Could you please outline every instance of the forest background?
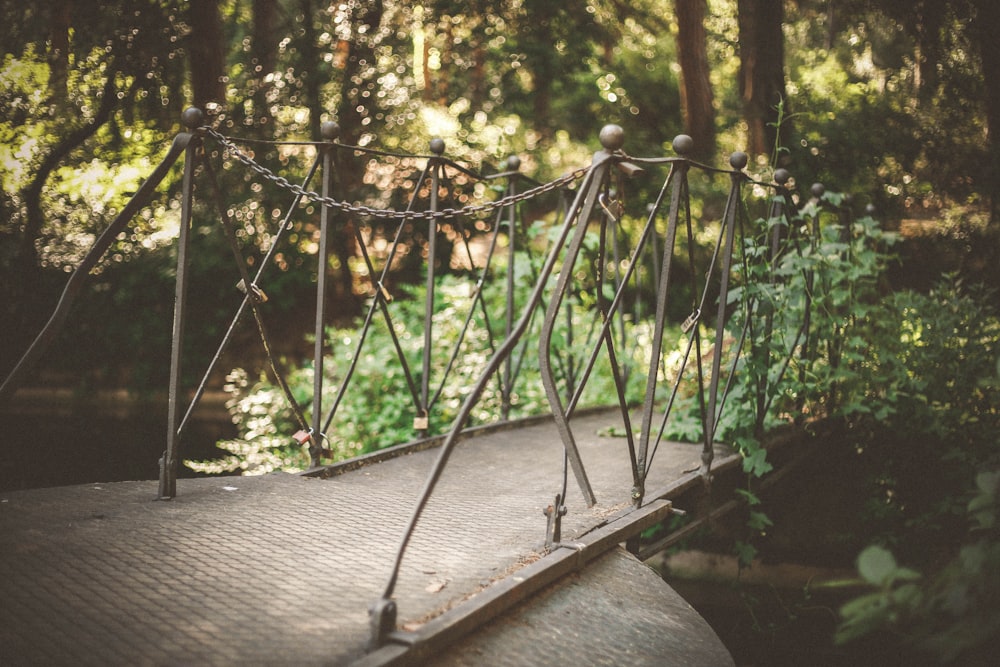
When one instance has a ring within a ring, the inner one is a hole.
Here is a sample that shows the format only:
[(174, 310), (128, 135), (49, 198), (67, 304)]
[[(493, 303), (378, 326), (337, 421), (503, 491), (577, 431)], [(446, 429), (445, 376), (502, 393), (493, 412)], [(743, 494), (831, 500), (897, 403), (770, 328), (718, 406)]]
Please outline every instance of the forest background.
[[(165, 153), (188, 105), (204, 109), (209, 124), (226, 134), (267, 141), (318, 141), (323, 121), (337, 121), (342, 143), (401, 153), (426, 154), (430, 138), (444, 138), (448, 157), (492, 171), (517, 154), (525, 173), (544, 182), (588, 163), (603, 124), (623, 126), (628, 153), (644, 156), (669, 154), (675, 134), (691, 135), (698, 160), (723, 166), (734, 149), (751, 154), (750, 172), (767, 179), (778, 165), (789, 170), (802, 203), (814, 181), (851, 195), (850, 206), (859, 212), (871, 205), (885, 226), (906, 238), (888, 275), (893, 288), (932, 293), (944, 273), (970, 283), (1000, 284), (1000, 40), (1000, 4), (992, 0), (843, 0), (567, 0), (368, 1), (272, 0), (126, 0), (97, 3), (70, 0), (23, 3), (0, 0), (3, 61), (0, 68), (0, 378), (8, 373), (46, 320), (73, 268)], [(84, 411), (95, 389), (123, 389), (134, 396), (162, 392), (168, 373), (181, 170), (173, 170), (165, 187), (106, 254), (74, 310), (70, 327), (51, 348), (31, 384), (71, 390)], [(191, 306), (202, 334), (190, 340), (192, 374), (210, 356), (229, 318), (233, 280), (215, 280), (229, 251), (205, 226), (199, 229)], [(315, 255), (320, 211), (308, 208), (267, 287), (272, 302), (293, 332), (315, 305), (315, 273), (300, 269)], [(48, 431), (45, 415), (4, 429), (3, 481), (8, 487), (45, 484), (36, 443), (47, 443), (79, 461), (90, 457), (77, 434), (70, 438)], [(234, 171), (222, 173), (224, 197), (245, 246), (264, 248), (280, 218), (283, 194)], [(328, 271), (337, 284), (334, 319), (348, 323), (360, 312), (368, 291), (355, 272), (357, 249), (346, 229), (336, 238)], [(340, 186), (361, 200), (390, 193), (395, 204), (405, 201), (405, 182), (364, 182), (363, 169), (344, 169)], [(259, 149), (261, 162), (283, 174), (304, 174), (309, 155)], [(291, 358), (306, 350), (304, 336), (285, 337), (276, 335)], [(890, 593), (908, 574), (883, 558)], [(152, 439), (160, 439), (166, 419), (154, 400)], [(156, 475), (152, 467), (122, 475)], [(160, 451), (140, 457), (151, 467)], [(104, 439), (124, 437), (112, 429)]]
[[(522, 157), (525, 172), (541, 182), (584, 164), (602, 125), (615, 122), (625, 128), (628, 150), (637, 155), (663, 154), (681, 131), (693, 137), (697, 158), (721, 165), (734, 149), (752, 154), (751, 170), (764, 173), (778, 158), (804, 194), (814, 181), (853, 196), (856, 210), (870, 203), (889, 227), (908, 226), (958, 239), (957, 250), (985, 251), (968, 237), (1000, 223), (1000, 47), (992, 37), (1000, 10), (989, 0), (901, 3), (875, 0), (775, 2), (768, 0), (546, 2), (534, 0), (405, 3), (386, 0), (329, 3), (316, 0), (126, 0), (93, 4), (70, 2), (0, 3), (5, 25), (0, 93), (0, 212), (0, 272), (4, 286), (0, 371), (8, 371), (44, 322), (65, 277), (163, 154), (189, 104), (206, 110), (210, 123), (224, 133), (259, 139), (316, 141), (323, 120), (336, 120), (342, 143), (422, 154), (432, 136), (445, 139), (450, 157), (475, 165), (498, 164), (511, 153)], [(177, 171), (166, 196), (147, 207), (109, 253), (78, 312), (70, 349), (51, 358), (50, 368), (94, 387), (162, 387), (169, 334), (171, 249), (179, 215)], [(263, 243), (279, 212), (270, 193), (225, 187), (247, 243)], [(331, 271), (341, 286), (336, 308), (345, 319), (359, 313), (361, 298), (351, 274), (352, 242), (346, 231), (336, 240)], [(295, 258), (284, 258), (282, 277), (271, 287), (292, 314), (311, 299)], [(949, 249), (936, 248), (932, 262), (906, 278), (928, 287)], [(345, 169), (344, 191), (363, 196), (362, 170)], [(316, 224), (297, 235), (301, 255), (314, 251)], [(137, 314), (119, 327), (103, 326), (114, 310)], [(271, 154), (266, 165), (289, 171), (289, 157)], [(209, 289), (200, 293), (206, 308), (227, 298)]]

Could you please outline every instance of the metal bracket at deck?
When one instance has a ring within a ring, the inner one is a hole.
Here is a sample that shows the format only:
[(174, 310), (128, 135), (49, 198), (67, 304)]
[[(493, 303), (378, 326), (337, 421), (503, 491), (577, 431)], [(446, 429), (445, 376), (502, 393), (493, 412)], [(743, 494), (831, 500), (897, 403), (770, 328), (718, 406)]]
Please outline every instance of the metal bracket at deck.
[(543, 510), (543, 514), (547, 517), (545, 548), (550, 549), (561, 542), (561, 518), (566, 515), (567, 509), (563, 501), (561, 494), (556, 494), (553, 504), (549, 505)]

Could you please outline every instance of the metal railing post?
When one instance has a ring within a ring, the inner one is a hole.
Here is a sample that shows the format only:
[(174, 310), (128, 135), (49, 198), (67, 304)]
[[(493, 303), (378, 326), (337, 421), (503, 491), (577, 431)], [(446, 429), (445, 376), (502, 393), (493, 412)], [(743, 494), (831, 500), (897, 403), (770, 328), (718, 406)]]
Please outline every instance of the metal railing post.
[[(435, 290), (437, 251), (437, 235), (438, 219), (431, 216), (428, 220), (427, 232), (428, 240), (424, 332), (422, 356), (422, 369), (420, 403), (419, 410), (414, 422), (414, 428), (422, 437), (427, 435), (429, 425), (429, 414), (431, 397), (430, 387), (433, 345), (434, 345), (433, 319), (435, 303)], [(441, 138), (435, 138), (430, 141), (430, 149), (434, 156), (430, 171), (429, 210), (436, 212), (439, 208), (439, 194), (441, 171), (441, 164), (439, 160), (444, 154), (445, 144)]]
[[(160, 461), (159, 500), (172, 499), (176, 494), (176, 481), (179, 458), (179, 429), (181, 414), (180, 396), (182, 377), (183, 340), (185, 327), (190, 241), (193, 199), (193, 181), (198, 151), (202, 143), (194, 138), (188, 145), (185, 152), (182, 188), (181, 217), (178, 239), (178, 247), (171, 357), (168, 392), (167, 437), (166, 449)], [(190, 108), (184, 112), (183, 122), (192, 131), (202, 124), (203, 115), (200, 109)]]
[[(691, 164), (687, 157), (694, 145), (688, 135), (680, 135), (673, 140), (673, 149), (682, 158), (673, 163), (668, 177), (669, 189), (669, 206), (661, 260), (654, 270), (656, 274), (656, 305), (654, 317), (654, 328), (651, 344), (652, 353), (648, 370), (637, 450), (637, 468), (645, 474), (648, 468), (649, 446), (653, 428), (652, 422), (659, 371), (662, 361), (670, 282), (673, 266), (673, 254), (680, 217), (682, 196), (686, 197), (688, 172)], [(700, 314), (695, 310), (689, 319), (693, 327), (697, 327)], [(639, 487), (634, 493), (640, 502), (645, 491)], [(656, 206), (668, 189), (665, 185)], [(656, 237), (655, 226), (651, 231), (651, 236)]]
[[(324, 354), (325, 334), (324, 329), (326, 322), (329, 285), (329, 258), (331, 230), (331, 208), (323, 203), (321, 210), (319, 248), (317, 254), (317, 279), (314, 360), (313, 394), (309, 451), (312, 467), (318, 467), (321, 463), (321, 457), (324, 446), (322, 395), (324, 377)], [(320, 125), (323, 139), (332, 144), (322, 145), (322, 197), (327, 198), (332, 197), (335, 168), (335, 149), (332, 143), (339, 135), (339, 126), (331, 120)]]
[(728, 293), (736, 231), (736, 221), (741, 201), (742, 182), (746, 177), (741, 170), (746, 167), (748, 159), (747, 153), (737, 152), (730, 157), (730, 163), (734, 170), (731, 175), (732, 183), (723, 223), (725, 239), (723, 251), (715, 335), (707, 410), (705, 414), (704, 437), (700, 475), (706, 481), (710, 479), (712, 462), (714, 457), (714, 441), (718, 423), (716, 408), (718, 403), (722, 356), (724, 352), (726, 312), (728, 304)]
[[(508, 238), (505, 313), (505, 338), (509, 337), (513, 329), (515, 320), (515, 300), (516, 280), (515, 263), (517, 230), (516, 226), (517, 218), (517, 204), (513, 203), (506, 207)], [(501, 386), (501, 418), (506, 421), (509, 417), (513, 390), (513, 355), (508, 355), (504, 362)], [(517, 193), (517, 184), (518, 174), (512, 173), (509, 177), (504, 195), (514, 197)], [(517, 172), (520, 167), (520, 159), (516, 156), (510, 156), (507, 161), (507, 169), (512, 172)]]

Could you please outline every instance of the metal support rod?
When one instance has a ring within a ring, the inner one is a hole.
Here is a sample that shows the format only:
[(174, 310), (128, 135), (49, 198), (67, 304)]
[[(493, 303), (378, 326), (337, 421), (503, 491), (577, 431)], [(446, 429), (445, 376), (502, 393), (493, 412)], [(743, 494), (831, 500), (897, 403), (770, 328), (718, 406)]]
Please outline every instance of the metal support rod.
[[(507, 291), (505, 302), (505, 338), (510, 336), (514, 325), (515, 306), (516, 274), (515, 269), (517, 204), (512, 204), (504, 209), (507, 215), (507, 234), (508, 238), (506, 283)], [(508, 420), (510, 412), (513, 388), (513, 355), (509, 355), (505, 360), (502, 379), (501, 404), (502, 420)], [(505, 194), (513, 197), (517, 192), (517, 176), (512, 174), (509, 178)], [(512, 156), (508, 161), (508, 168), (512, 170), (520, 166), (520, 160)]]
[[(434, 341), (433, 330), (433, 319), (435, 304), (435, 288), (437, 252), (437, 232), (438, 220), (432, 216), (428, 221), (427, 233), (428, 238), (424, 333), (424, 341), (422, 355), (421, 391), (419, 411), (415, 420), (415, 429), (421, 437), (426, 436), (429, 425), (431, 367)], [(439, 207), (439, 196), (441, 165), (438, 160), (434, 160), (430, 170), (430, 185), (429, 210), (437, 211)], [(435, 139), (430, 142), (430, 150), (438, 157), (443, 155), (445, 148), (443, 140)]]
[[(751, 346), (759, 344), (762, 348), (757, 355), (761, 362), (759, 367), (765, 369), (758, 380), (756, 395), (756, 407), (754, 432), (757, 437), (763, 436), (765, 417), (771, 405), (769, 373), (771, 365), (775, 313), (772, 304), (767, 305), (764, 319), (762, 339), (759, 343), (751, 337)], [(776, 281), (775, 270), (781, 246), (782, 230), (778, 220), (784, 216), (784, 207), (785, 199), (776, 195), (771, 201), (768, 210), (767, 224), (771, 226), (764, 237), (769, 249), (767, 282), (773, 286)], [(782, 188), (790, 176), (786, 169), (775, 170), (774, 181)]]
[(638, 469), (646, 472), (650, 437), (652, 429), (653, 408), (655, 401), (658, 375), (663, 353), (663, 346), (673, 254), (679, 217), (679, 210), (681, 195), (689, 167), (687, 160), (674, 163), (661, 192), (657, 208), (669, 186), (670, 202), (661, 263), (658, 275), (656, 306), (654, 328), (651, 344), (652, 355), (648, 371), (639, 437), (636, 455)]
[[(732, 183), (723, 223), (725, 239), (720, 276), (720, 288), (716, 324), (716, 331), (704, 432), (704, 438), (700, 473), (703, 479), (709, 480), (712, 460), (714, 456), (714, 440), (718, 422), (716, 408), (719, 398), (719, 386), (724, 339), (729, 285), (736, 231), (736, 221), (739, 208), (742, 182), (746, 177), (739, 171), (734, 171), (731, 177)], [(734, 153), (730, 160), (733, 169), (740, 170), (746, 166), (747, 158), (746, 153)]]
[(574, 266), (582, 248), (591, 216), (597, 205), (611, 162), (617, 159), (616, 152), (623, 146), (624, 136), (618, 126), (608, 126), (601, 131), (601, 139), (604, 149), (595, 154), (591, 173), (585, 188), (581, 188), (578, 198), (583, 197), (583, 201), (569, 210), (567, 220), (576, 220), (576, 231), (563, 258), (563, 264), (543, 322), (539, 343), (539, 367), (542, 380), (555, 422), (579, 488), (588, 507), (596, 504), (596, 498), (590, 484), (573, 434), (568, 422), (567, 413), (555, 381), (551, 363), (552, 341), (555, 325), (561, 307), (569, 295)]
[[(191, 224), (192, 218), (194, 175), (198, 151), (201, 146), (201, 139), (192, 139), (186, 148), (182, 186), (181, 215), (178, 242), (178, 251), (171, 356), (168, 391), (167, 438), (166, 449), (160, 461), (160, 474), (158, 498), (164, 500), (175, 497), (179, 447), (179, 427), (181, 415), (180, 396), (182, 377), (183, 340), (185, 328)], [(184, 115), (184, 123), (193, 129), (202, 123), (202, 111), (188, 108)]]
[[(311, 466), (316, 467), (321, 464), (321, 455), (324, 448), (322, 396), (324, 376), (324, 351), (329, 285), (329, 259), (331, 235), (331, 208), (325, 204), (321, 207), (319, 248), (317, 254), (317, 276), (314, 361), (313, 396), (311, 417), (312, 425), (309, 444)], [(322, 194), (324, 198), (332, 197), (335, 168), (334, 155), (335, 148), (331, 145), (325, 145), (320, 148), (323, 154), (322, 183)], [(336, 139), (339, 129), (335, 123), (327, 122), (321, 126), (321, 133), (326, 141), (331, 142)]]
[[(253, 290), (247, 292), (231, 320), (228, 328), (204, 372), (198, 387), (178, 428), (178, 433), (182, 435), (193, 414), (195, 408), (203, 396), (210, 377), (221, 359), (222, 355), (231, 341), (236, 328), (249, 305), (254, 294)], [(281, 222), (266, 254), (260, 264), (252, 282), (255, 286), (259, 283), (264, 272), (271, 262), (283, 236), (290, 228), (291, 217), (304, 195), (297, 194), (293, 200)], [(314, 161), (303, 182), (302, 187), (308, 186), (320, 164), (321, 158)]]

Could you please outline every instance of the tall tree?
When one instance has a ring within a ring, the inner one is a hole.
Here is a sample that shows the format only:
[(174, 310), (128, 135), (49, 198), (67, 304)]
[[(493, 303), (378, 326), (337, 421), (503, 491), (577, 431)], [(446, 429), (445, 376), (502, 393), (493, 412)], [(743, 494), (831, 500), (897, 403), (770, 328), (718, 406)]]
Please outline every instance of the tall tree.
[(300, 18), (300, 24), (298, 46), (300, 77), (304, 79), (304, 89), (305, 104), (309, 111), (309, 133), (312, 140), (317, 141), (321, 139), (320, 131), (323, 109), (323, 103), (321, 96), (320, 52), (317, 43), (315, 20), (315, 7), (312, 0), (300, 0), (299, 6)]
[(225, 44), (219, 5), (219, 0), (191, 0), (189, 10), (191, 29), (189, 44), (192, 97), (192, 105), (210, 111), (213, 104), (225, 106), (226, 98), (225, 74), (226, 70)]
[(49, 89), (53, 102), (59, 109), (66, 105), (68, 95), (67, 88), (68, 79), (71, 21), (73, 6), (72, 1), (68, 1), (52, 8), (50, 40), (49, 38), (48, 64), (50, 68)]
[(779, 0), (738, 0), (738, 22), (740, 63), (739, 82), (739, 91), (742, 102), (744, 118), (748, 127), (748, 152), (754, 155), (769, 154), (775, 149), (778, 138), (778, 105), (786, 100), (784, 73), (784, 40), (782, 30), (784, 15), (783, 3)]
[(272, 136), (274, 130), (270, 112), (269, 93), (274, 84), (269, 78), (276, 69), (277, 58), (280, 35), (277, 29), (278, 15), (278, 0), (253, 0), (253, 26), (251, 60), (252, 76), (251, 75), (252, 89), (253, 126), (259, 128), (266, 136)]
[(677, 48), (682, 77), (681, 100), (686, 133), (694, 140), (694, 156), (700, 159), (710, 159), (715, 153), (715, 121), (714, 100), (707, 54), (707, 40), (704, 22), (707, 9), (707, 0), (674, 0), (678, 26)]
[(996, 30), (1000, 23), (1000, 4), (994, 0), (974, 0), (976, 15), (972, 25), (972, 29), (979, 48), (985, 93), (988, 150), (990, 162), (988, 172), (985, 176), (985, 189), (990, 195), (990, 220), (994, 229), (1000, 227), (1000, 40), (997, 39)]
[[(383, 0), (371, 0), (360, 8), (349, 8), (352, 30), (337, 46), (342, 58), (339, 62), (341, 69), (339, 111), (340, 141), (350, 144), (357, 144), (364, 130), (366, 121), (373, 112), (371, 99), (375, 96), (370, 94), (377, 76), (374, 42), (378, 40), (384, 12)], [(353, 293), (353, 278), (350, 272), (349, 263), (356, 251), (352, 221), (339, 229), (339, 238), (334, 239), (334, 249), (341, 266), (340, 275), (342, 296), (349, 298)], [(346, 192), (358, 192), (364, 170), (360, 162), (348, 163), (341, 168), (342, 186)], [(341, 159), (350, 161), (359, 159), (342, 152)], [(361, 303), (355, 302), (352, 306), (357, 309)]]

